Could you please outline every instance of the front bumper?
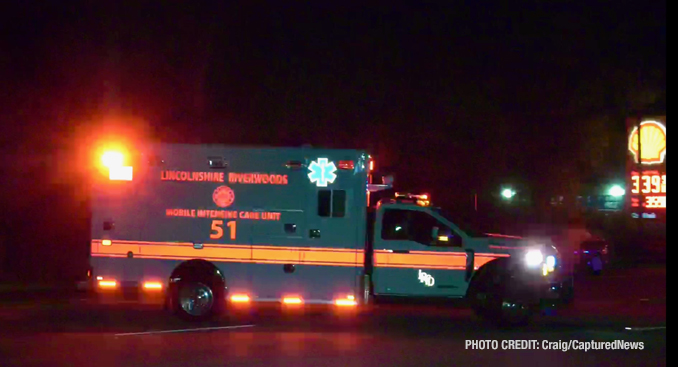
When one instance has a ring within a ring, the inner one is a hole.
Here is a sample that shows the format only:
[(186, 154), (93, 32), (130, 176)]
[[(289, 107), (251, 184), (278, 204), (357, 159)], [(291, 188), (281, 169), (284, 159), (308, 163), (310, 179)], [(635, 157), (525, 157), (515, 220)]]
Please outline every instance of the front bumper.
[(573, 278), (560, 271), (557, 271), (546, 276), (538, 273), (528, 272), (521, 272), (513, 278), (510, 283), (509, 290), (510, 294), (521, 301), (541, 310), (546, 310), (564, 306), (572, 302), (574, 291), (574, 287)]
[(573, 279), (569, 278), (550, 283), (545, 287), (540, 290), (539, 307), (543, 310), (565, 306), (572, 303), (574, 295), (574, 290)]

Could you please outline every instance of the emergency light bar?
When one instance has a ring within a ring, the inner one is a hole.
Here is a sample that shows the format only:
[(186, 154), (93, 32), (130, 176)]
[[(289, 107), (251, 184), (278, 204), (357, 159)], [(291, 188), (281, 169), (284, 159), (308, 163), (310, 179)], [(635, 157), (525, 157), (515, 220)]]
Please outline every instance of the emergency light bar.
[(107, 151), (102, 154), (101, 160), (104, 166), (108, 168), (115, 167), (119, 167), (123, 166), (124, 159), (124, 155), (120, 152), (114, 151)]
[(126, 157), (121, 151), (105, 151), (101, 157), (101, 163), (108, 172), (109, 180), (114, 181), (133, 181), (133, 167), (125, 164)]
[(398, 193), (398, 192), (395, 194), (396, 198), (405, 198), (410, 199), (425, 200), (429, 200), (429, 196), (426, 194), (422, 194), (418, 195), (407, 193)]
[(346, 170), (352, 170), (355, 168), (355, 164), (354, 161), (348, 160), (341, 160), (343, 161), (339, 161), (338, 166), (339, 169)]
[(129, 166), (122, 166), (120, 167), (109, 167), (109, 180), (114, 181), (133, 181), (133, 167)]
[(407, 193), (396, 193), (395, 195), (396, 201), (400, 202), (404, 202), (415, 203), (420, 206), (430, 206), (430, 198), (428, 194), (422, 194), (418, 195)]

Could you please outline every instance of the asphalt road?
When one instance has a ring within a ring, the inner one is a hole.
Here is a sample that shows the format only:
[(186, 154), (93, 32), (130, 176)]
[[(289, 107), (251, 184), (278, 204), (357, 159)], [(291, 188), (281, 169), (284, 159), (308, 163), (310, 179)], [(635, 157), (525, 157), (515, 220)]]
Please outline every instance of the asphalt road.
[[(655, 366), (666, 365), (666, 285), (665, 269), (643, 269), (609, 273), (601, 277), (591, 277), (578, 281), (577, 300), (572, 308), (551, 316), (538, 317), (529, 327), (513, 330), (499, 330), (478, 320), (468, 310), (439, 306), (382, 306), (372, 312), (358, 315), (316, 314), (305, 315), (268, 312), (253, 314), (201, 324), (188, 324), (172, 318), (153, 308), (130, 305), (104, 306), (77, 299), (54, 299), (37, 302), (0, 303), (0, 366), (253, 366), (449, 366), (463, 364), (484, 365), (493, 364), (526, 366), (547, 363), (549, 367), (574, 365)], [(544, 342), (572, 341), (620, 342), (643, 342), (643, 350), (544, 350)], [(503, 340), (534, 340), (540, 349), (520, 350), (505, 350)], [(470, 340), (496, 340), (498, 349), (468, 349), (466, 343)]]

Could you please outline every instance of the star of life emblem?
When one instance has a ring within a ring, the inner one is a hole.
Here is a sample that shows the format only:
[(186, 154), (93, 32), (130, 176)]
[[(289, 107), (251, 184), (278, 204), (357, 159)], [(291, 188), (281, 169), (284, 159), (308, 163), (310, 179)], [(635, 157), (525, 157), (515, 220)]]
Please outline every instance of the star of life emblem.
[(313, 161), (309, 166), (310, 173), (308, 175), (311, 183), (315, 183), (318, 187), (326, 187), (335, 181), (337, 177), (336, 173), (337, 169), (334, 162), (330, 162), (327, 158), (318, 158), (317, 161)]

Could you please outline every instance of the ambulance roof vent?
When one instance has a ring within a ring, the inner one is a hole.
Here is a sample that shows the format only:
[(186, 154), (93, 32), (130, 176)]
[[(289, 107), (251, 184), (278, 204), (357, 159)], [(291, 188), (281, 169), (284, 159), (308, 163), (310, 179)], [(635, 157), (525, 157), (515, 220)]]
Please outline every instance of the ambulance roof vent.
[(227, 163), (223, 157), (217, 157), (211, 156), (213, 157), (208, 157), (208, 164), (210, 168), (211, 169), (224, 169), (228, 167)]
[(285, 165), (286, 168), (293, 170), (299, 170), (303, 169), (306, 165), (301, 161), (297, 160), (289, 160)]

